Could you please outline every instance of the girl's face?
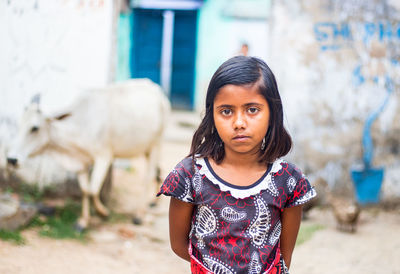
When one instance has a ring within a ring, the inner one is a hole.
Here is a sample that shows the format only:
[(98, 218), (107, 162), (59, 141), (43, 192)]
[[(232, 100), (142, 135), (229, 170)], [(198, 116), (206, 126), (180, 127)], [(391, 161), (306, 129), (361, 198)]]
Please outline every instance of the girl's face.
[(224, 143), (226, 155), (234, 153), (247, 154), (255, 154), (259, 152), (263, 138), (265, 137), (269, 124), (270, 110), (267, 102), (263, 95), (259, 92), (257, 85), (247, 86), (226, 85), (219, 90), (214, 100), (213, 114), (215, 126), (221, 139)]

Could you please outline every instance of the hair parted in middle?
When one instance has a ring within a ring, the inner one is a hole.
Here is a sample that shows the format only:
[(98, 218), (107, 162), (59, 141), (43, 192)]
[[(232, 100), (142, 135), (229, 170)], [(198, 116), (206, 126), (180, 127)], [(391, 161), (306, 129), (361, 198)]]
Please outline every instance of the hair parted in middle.
[(217, 164), (221, 163), (224, 158), (225, 154), (223, 143), (215, 127), (213, 114), (214, 102), (216, 96), (219, 90), (226, 85), (247, 86), (257, 85), (260, 94), (264, 96), (268, 104), (270, 111), (270, 117), (269, 126), (265, 138), (265, 145), (263, 149), (260, 148), (260, 155), (259, 161), (268, 164), (285, 155), (289, 152), (292, 146), (292, 141), (290, 136), (284, 127), (283, 120), (283, 111), (282, 102), (274, 75), (266, 63), (257, 57), (235, 56), (224, 62), (217, 70), (212, 77), (207, 90), (205, 114), (200, 124), (193, 137), (189, 156), (194, 157), (211, 157)]

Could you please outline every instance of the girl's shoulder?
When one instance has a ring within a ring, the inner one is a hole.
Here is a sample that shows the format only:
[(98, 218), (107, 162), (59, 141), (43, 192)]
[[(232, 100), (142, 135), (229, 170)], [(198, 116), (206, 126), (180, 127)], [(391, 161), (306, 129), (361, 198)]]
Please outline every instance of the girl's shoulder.
[(181, 177), (192, 177), (195, 172), (195, 164), (196, 164), (195, 160), (191, 157), (187, 157), (183, 159), (177, 164), (176, 165), (173, 170), (174, 173), (178, 173)]
[(286, 208), (300, 205), (306, 203), (317, 195), (316, 191), (302, 171), (294, 164), (286, 161), (282, 161), (282, 169), (274, 175), (274, 182), (277, 187), (281, 187), (281, 189), (287, 198), (284, 203), (280, 202), (279, 207), (284, 207)]
[(287, 175), (284, 177), (293, 177), (297, 179), (305, 178), (305, 176), (301, 169), (298, 166), (291, 162), (289, 162), (283, 159), (280, 159), (279, 162), (280, 167), (279, 171), (274, 174), (277, 175)]
[(185, 158), (176, 165), (172, 171), (168, 174), (160, 188), (159, 193), (158, 191), (157, 196), (163, 194), (167, 196), (171, 196), (182, 201), (190, 203), (195, 203), (193, 188), (193, 177), (195, 177), (194, 168), (194, 160), (190, 157)]
[(276, 167), (275, 172), (273, 173), (271, 178), (277, 190), (281, 187), (285, 189), (288, 188), (290, 193), (294, 187), (300, 183), (302, 185), (303, 181), (309, 184), (308, 180), (306, 176), (298, 166), (294, 164), (283, 159), (278, 160), (279, 166), (280, 167)]

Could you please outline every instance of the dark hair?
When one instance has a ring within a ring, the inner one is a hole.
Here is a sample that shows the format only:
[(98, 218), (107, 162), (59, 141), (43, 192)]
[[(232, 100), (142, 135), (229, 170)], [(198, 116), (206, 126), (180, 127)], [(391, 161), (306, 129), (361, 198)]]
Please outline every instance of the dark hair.
[(224, 62), (217, 70), (214, 74), (209, 84), (206, 97), (206, 102), (205, 115), (200, 124), (193, 137), (189, 156), (193, 157), (211, 157), (216, 163), (221, 163), (225, 155), (223, 143), (216, 130), (213, 115), (214, 100), (219, 90), (226, 85), (248, 86), (258, 85), (259, 92), (264, 96), (268, 103), (270, 111), (270, 116), (269, 127), (265, 137), (265, 147), (260, 150), (260, 162), (271, 163), (280, 157), (284, 156), (290, 151), (292, 144), (291, 137), (285, 129), (283, 123), (283, 110), (282, 103), (274, 75), (266, 63), (260, 59), (254, 57), (240, 56), (236, 56)]

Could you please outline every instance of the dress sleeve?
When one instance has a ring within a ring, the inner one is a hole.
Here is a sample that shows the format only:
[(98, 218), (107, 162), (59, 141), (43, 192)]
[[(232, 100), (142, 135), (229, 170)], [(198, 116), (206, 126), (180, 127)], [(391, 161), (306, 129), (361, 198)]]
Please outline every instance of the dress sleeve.
[(289, 177), (287, 182), (288, 190), (288, 198), (284, 208), (287, 208), (297, 206), (308, 202), (315, 197), (316, 197), (317, 193), (308, 180), (304, 175), (298, 168), (293, 166), (292, 176)]
[(177, 165), (169, 174), (166, 178), (161, 186), (157, 196), (164, 195), (173, 197), (182, 201), (190, 203), (194, 203), (192, 179), (192, 175), (189, 168), (185, 167), (185, 160)]

